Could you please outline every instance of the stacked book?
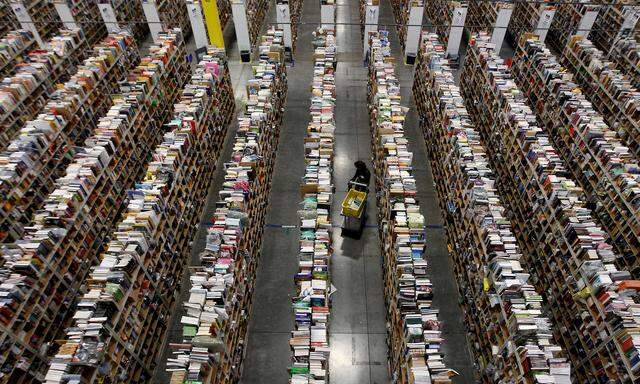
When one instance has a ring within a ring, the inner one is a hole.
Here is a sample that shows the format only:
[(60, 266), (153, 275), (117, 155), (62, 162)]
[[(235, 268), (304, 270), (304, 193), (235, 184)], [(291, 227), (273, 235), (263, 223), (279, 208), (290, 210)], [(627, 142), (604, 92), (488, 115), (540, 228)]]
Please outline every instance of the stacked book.
[(408, 148), (409, 144), (403, 128), (407, 108), (401, 106), (400, 81), (396, 75), (387, 30), (370, 34), (370, 45), (368, 98), (378, 215), (380, 246), (383, 257), (384, 292), (387, 309), (389, 357), (389, 370), (399, 383), (451, 383), (450, 376), (456, 374), (446, 367), (442, 350), (443, 337), (441, 333), (441, 324), (438, 320), (438, 310), (432, 306), (433, 291), (431, 282), (427, 275), (428, 267), (425, 220), (420, 211), (415, 180), (412, 169), (413, 154)]
[(55, 180), (62, 176), (75, 151), (74, 146), (81, 146), (94, 128), (98, 120), (112, 105), (111, 95), (118, 91), (118, 82), (125, 78), (129, 70), (139, 62), (138, 49), (130, 34), (123, 32), (108, 36), (102, 43), (94, 47), (93, 53), (67, 82), (58, 86), (41, 114), (35, 119), (27, 122), (17, 135), (0, 154), (0, 189), (2, 193), (0, 213), (0, 238), (2, 242), (14, 241), (23, 235), (25, 226), (30, 224), (33, 214), (40, 208), (50, 192), (55, 188)]
[(117, 229), (87, 280), (88, 292), (83, 295), (73, 316), (74, 324), (67, 329), (67, 336), (51, 363), (45, 380), (47, 384), (74, 382), (93, 383), (117, 380), (124, 382), (148, 382), (156, 361), (163, 349), (162, 343), (177, 296), (177, 289), (206, 198), (209, 185), (234, 110), (234, 100), (224, 50), (209, 48), (182, 92), (179, 102), (174, 107), (175, 113), (167, 125), (168, 130), (152, 155), (152, 159), (133, 189), (127, 192), (129, 202), (123, 218), (117, 225)]
[(246, 343), (246, 334), (262, 240), (266, 211), (287, 87), (284, 60), (283, 31), (271, 29), (261, 40), (258, 47), (259, 58), (253, 66), (254, 77), (248, 80), (247, 89), (248, 98), (245, 109), (238, 119), (238, 127), (231, 157), (225, 165), (225, 177), (212, 220), (212, 226), (208, 228), (205, 249), (199, 255), (200, 266), (191, 268), (189, 298), (183, 304), (183, 315), (181, 319), (183, 343), (170, 345), (176, 350), (167, 363), (167, 370), (172, 373), (171, 383), (212, 383), (230, 384), (239, 382)]
[(0, 85), (0, 150), (4, 150), (15, 136), (19, 129), (23, 127), (26, 122), (36, 117), (39, 113), (44, 112), (42, 108), (56, 89), (58, 84), (66, 81), (77, 71), (77, 66), (81, 63), (87, 52), (86, 43), (83, 39), (81, 29), (63, 30), (46, 44), (44, 48), (31, 51), (22, 63), (18, 64), (15, 70), (15, 75), (3, 79)]
[[(534, 37), (525, 36), (521, 39), (514, 61), (513, 74), (515, 82), (522, 88), (531, 104), (545, 113), (537, 113), (538, 121), (548, 134), (568, 169), (587, 195), (587, 201), (597, 217), (608, 233), (612, 243), (622, 258), (617, 261), (619, 267), (628, 270), (636, 277), (640, 277), (640, 261), (637, 256), (637, 251), (640, 247), (640, 167), (637, 159), (631, 151), (618, 137), (618, 133), (608, 125), (600, 114), (596, 111), (570, 73), (560, 65), (554, 55)], [(605, 91), (599, 88), (598, 93)]]
[(4, 264), (0, 270), (0, 324), (10, 332), (0, 333), (0, 342), (7, 347), (1, 354), (6, 368), (1, 383), (14, 383), (29, 379), (46, 366), (43, 346), (61, 337), (64, 329), (77, 314), (70, 311), (84, 285), (91, 287), (95, 282), (86, 279), (91, 268), (98, 264), (98, 258), (123, 209), (128, 189), (144, 174), (144, 167), (157, 143), (161, 141), (163, 132), (162, 125), (171, 115), (172, 106), (180, 93), (187, 70), (185, 47), (180, 30), (163, 33), (159, 44), (150, 47), (150, 53), (121, 86), (121, 94), (114, 96), (114, 104), (95, 126), (92, 136), (86, 140), (83, 148), (78, 148), (73, 160), (55, 183), (55, 188), (44, 200), (43, 207), (37, 211), (31, 226), (25, 228), (25, 234), (13, 244), (2, 247), (2, 260)]
[(25, 59), (29, 51), (33, 48), (35, 41), (33, 34), (27, 30), (19, 29), (21, 30), (10, 31), (5, 37), (0, 40), (0, 78), (4, 78), (14, 74), (17, 65), (25, 61)]
[[(570, 357), (572, 379), (580, 383), (617, 381), (622, 383), (639, 381), (640, 316), (636, 304), (640, 282), (631, 279), (629, 272), (618, 270), (614, 263), (617, 256), (605, 239), (607, 233), (593, 220), (584, 197), (584, 191), (573, 181), (560, 156), (553, 147), (551, 138), (536, 123), (536, 116), (527, 103), (524, 95), (512, 78), (508, 67), (498, 55), (488, 36), (481, 34), (472, 39), (461, 78), (462, 88), (467, 107), (486, 145), (487, 155), (497, 177), (495, 185), (508, 208), (512, 226), (523, 254), (522, 260), (531, 275), (530, 279), (547, 304), (546, 309), (551, 313), (553, 337)], [(531, 44), (541, 49), (541, 43), (527, 40), (526, 46)], [(473, 100), (484, 100), (480, 104)]]
[(314, 67), (311, 91), (310, 121), (304, 142), (305, 148), (305, 173), (301, 187), (302, 202), (300, 210), (299, 269), (295, 276), (297, 293), (293, 300), (293, 309), (295, 316), (295, 329), (290, 340), (290, 345), (293, 352), (290, 383), (295, 384), (323, 384), (329, 382), (329, 361), (330, 273), (330, 261), (332, 254), (332, 235), (331, 208), (333, 197), (332, 177), (335, 123), (334, 116), (336, 89), (335, 84), (336, 46), (335, 31), (319, 29), (314, 32)]
[[(515, 2), (513, 11), (507, 30), (507, 38), (510, 44), (513, 46), (517, 45), (519, 38), (526, 33), (533, 33), (537, 28), (546, 11), (555, 12), (556, 8), (555, 4), (555, 0), (541, 0), (543, 1), (529, 2)], [(549, 25), (551, 20), (547, 20), (548, 24)]]
[(449, 34), (453, 21), (454, 17), (453, 13), (456, 8), (468, 8), (468, 0), (429, 0), (429, 3), (425, 10), (426, 14), (429, 19), (430, 24), (435, 26), (435, 30), (438, 35), (441, 36), (445, 46), (448, 42)]
[(595, 0), (595, 2), (602, 5), (598, 16), (594, 24), (593, 29), (589, 35), (589, 39), (595, 44), (597, 48), (603, 51), (609, 51), (618, 38), (623, 38), (640, 39), (640, 24), (636, 23), (634, 24), (626, 22), (634, 19), (633, 13), (640, 13), (640, 3), (636, 0), (620, 0), (612, 3), (606, 0)]
[(107, 29), (98, 7), (98, 2), (94, 0), (57, 0), (57, 2), (62, 2), (66, 3), (73, 17), (73, 20), (62, 20), (63, 22), (68, 21), (72, 21), (82, 30), (88, 45), (92, 46), (98, 43), (107, 36)]
[(16, 17), (9, 3), (9, 2), (2, 1), (0, 4), (0, 20), (2, 20), (2, 23), (0, 23), (0, 36), (4, 36), (10, 32), (10, 31), (20, 27)]
[(558, 52), (562, 52), (565, 46), (568, 42), (571, 36), (578, 34), (585, 35), (589, 32), (582, 23), (586, 16), (594, 12), (598, 13), (602, 7), (607, 7), (610, 5), (604, 6), (598, 5), (592, 0), (576, 0), (572, 1), (556, 2), (556, 12), (552, 21), (546, 42), (554, 49)]
[(446, 224), (448, 247), (454, 260), (454, 267), (460, 292), (465, 320), (471, 336), (470, 341), (484, 382), (545, 383), (570, 383), (570, 366), (562, 350), (553, 339), (550, 320), (544, 315), (541, 297), (533, 287), (528, 269), (523, 264), (523, 256), (517, 244), (514, 231), (496, 188), (497, 178), (487, 159), (487, 152), (466, 108), (445, 55), (445, 48), (438, 43), (437, 35), (424, 32), (418, 62), (417, 75), (414, 81), (413, 92), (429, 153), (441, 210)]
[(608, 59), (617, 64), (617, 68), (623, 72), (627, 76), (628, 76), (632, 84), (636, 89), (640, 89), (640, 44), (635, 38), (624, 38), (615, 42), (609, 49)]

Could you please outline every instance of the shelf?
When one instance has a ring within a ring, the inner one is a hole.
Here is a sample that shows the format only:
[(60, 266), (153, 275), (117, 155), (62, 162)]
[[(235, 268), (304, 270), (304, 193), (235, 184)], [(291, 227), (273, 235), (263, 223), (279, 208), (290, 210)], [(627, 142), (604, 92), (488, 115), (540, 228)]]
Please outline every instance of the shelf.
[(446, 227), (448, 248), (454, 261), (454, 271), (461, 297), (465, 298), (461, 303), (475, 358), (478, 364), (482, 383), (504, 382), (521, 383), (570, 383), (569, 365), (561, 348), (555, 343), (551, 331), (551, 320), (544, 314), (542, 297), (533, 286), (515, 235), (515, 231), (508, 219), (509, 213), (495, 189), (500, 180), (489, 164), (487, 151), (467, 110), (442, 46), (436, 34), (424, 33), (413, 88), (413, 94), (433, 171), (440, 208)]
[[(412, 6), (420, 7), (424, 7), (424, 0), (391, 0), (391, 4), (395, 20), (398, 37), (403, 53), (405, 50), (405, 46), (407, 34), (407, 26), (409, 18), (409, 14)], [(429, 3), (429, 7), (431, 6)]]
[(332, 181), (334, 147), (335, 117), (334, 113), (336, 92), (335, 79), (336, 57), (337, 53), (335, 31), (319, 29), (314, 32), (314, 66), (311, 86), (310, 119), (304, 140), (305, 154), (305, 172), (301, 184), (301, 200), (299, 212), (299, 268), (294, 277), (296, 288), (296, 295), (291, 299), (295, 320), (295, 327), (289, 342), (292, 352), (291, 364), (289, 368), (290, 384), (329, 383), (329, 331), (331, 280), (332, 236), (333, 231), (331, 214), (334, 197), (334, 188)]
[(199, 254), (199, 266), (190, 269), (190, 297), (183, 305), (181, 322), (183, 327), (183, 343), (168, 345), (174, 350), (173, 357), (168, 360), (167, 369), (172, 374), (171, 383), (184, 383), (196, 381), (224, 384), (237, 383), (240, 379), (246, 344), (246, 335), (262, 241), (268, 201), (287, 89), (286, 70), (284, 63), (284, 47), (282, 30), (270, 29), (258, 45), (259, 60), (253, 65), (253, 78), (248, 80), (247, 89), (248, 99), (244, 110), (238, 117), (238, 125), (231, 157), (225, 165), (225, 178), (207, 235), (205, 250)]
[(427, 273), (429, 248), (426, 242), (425, 218), (420, 212), (416, 183), (412, 170), (413, 153), (408, 149), (409, 143), (403, 128), (407, 108), (401, 105), (400, 82), (394, 71), (395, 64), (386, 30), (370, 34), (370, 47), (368, 93), (368, 100), (374, 175), (378, 212), (380, 251), (383, 257), (383, 287), (387, 313), (387, 343), (389, 347), (389, 374), (396, 377), (396, 382), (401, 384), (434, 383), (450, 383), (455, 372), (446, 368), (442, 348), (444, 341), (438, 316), (439, 310), (432, 307), (433, 292), (432, 285)]
[(142, 6), (142, 1), (138, 0), (98, 0), (98, 3), (110, 3), (113, 9), (120, 28), (127, 29), (132, 32), (138, 44), (142, 44), (149, 33), (149, 29)]
[(639, 3), (635, 0), (622, 0), (611, 3), (604, 0), (597, 0), (594, 2), (603, 4), (600, 10), (597, 18), (594, 24), (593, 29), (589, 35), (589, 40), (599, 49), (604, 52), (608, 52), (619, 37), (626, 37), (640, 41), (640, 23), (636, 23), (634, 28), (627, 36), (618, 36), (626, 17), (625, 8), (631, 8), (635, 5), (640, 13)]
[(498, 14), (501, 9), (515, 8), (513, 2), (507, 1), (494, 1), (472, 0), (468, 0), (469, 7), (465, 25), (468, 25), (467, 29), (470, 34), (480, 31), (485, 31), (491, 34), (497, 20)]
[(84, 37), (89, 47), (96, 45), (107, 36), (107, 29), (98, 7), (98, 3), (94, 0), (57, 0), (65, 3), (68, 5), (74, 20), (77, 26), (82, 29)]
[(518, 2), (514, 4), (514, 9), (507, 30), (507, 38), (511, 46), (516, 46), (520, 37), (527, 33), (533, 33), (537, 28), (543, 12), (548, 11), (556, 11), (555, 0), (543, 0), (545, 1), (529, 2)]
[[(208, 48), (207, 53), (198, 64), (191, 79), (182, 92), (173, 116), (167, 125), (168, 131), (151, 156), (151, 160), (136, 187), (128, 192), (129, 203), (114, 235), (101, 257), (100, 265), (94, 268), (87, 280), (89, 291), (81, 298), (74, 316), (75, 324), (67, 330), (67, 338), (54, 359), (47, 375), (47, 384), (59, 383), (74, 375), (87, 378), (86, 383), (100, 382), (118, 377), (122, 380), (122, 371), (127, 373), (126, 382), (147, 382), (157, 359), (161, 355), (169, 318), (175, 307), (181, 280), (209, 187), (234, 109), (234, 98), (224, 50)], [(109, 371), (97, 368), (106, 364), (110, 367)]]
[(89, 135), (100, 117), (105, 114), (112, 104), (111, 95), (117, 92), (119, 81), (125, 79), (128, 71), (139, 63), (138, 47), (128, 33), (111, 35), (102, 42), (94, 47), (93, 53), (66, 83), (57, 85), (57, 89), (36, 119), (26, 122), (15, 138), (0, 155), (0, 188), (2, 195), (0, 213), (0, 242), (12, 242), (24, 236), (24, 228), (30, 225), (34, 215), (43, 205), (47, 197), (56, 187), (55, 181), (64, 175), (64, 171), (76, 151), (74, 147), (81, 146)]
[[(127, 192), (144, 174), (144, 168), (153, 150), (161, 140), (164, 133), (162, 126), (171, 116), (173, 103), (177, 100), (188, 70), (184, 42), (179, 29), (161, 35), (161, 42), (149, 48), (149, 54), (120, 86), (120, 94), (113, 96), (113, 105), (104, 117), (99, 120), (92, 134), (78, 150), (61, 178), (55, 184), (55, 189), (44, 201), (44, 207), (37, 212), (32, 225), (25, 229), (26, 234), (13, 245), (4, 247), (1, 252), (5, 263), (0, 272), (2, 279), (0, 294), (5, 298), (0, 309), (0, 326), (10, 331), (0, 333), (2, 345), (8, 346), (0, 356), (5, 366), (12, 369), (5, 371), (0, 383), (11, 383), (35, 380), (43, 381), (41, 374), (46, 368), (47, 356), (30, 357), (25, 355), (27, 350), (18, 346), (23, 343), (38, 351), (44, 351), (41, 346), (63, 337), (64, 331), (76, 315), (73, 310), (90, 272), (99, 262), (99, 255), (103, 253), (124, 208)], [(47, 352), (52, 355), (57, 352), (52, 348)], [(88, 347), (84, 356), (91, 357)]]
[[(453, 13), (456, 8), (463, 7), (468, 7), (468, 1), (464, 0), (429, 0), (429, 4), (426, 8), (426, 14), (431, 24), (435, 26), (436, 33), (440, 36), (442, 36), (442, 40), (445, 46), (447, 45), (453, 17)], [(466, 19), (465, 20), (465, 24), (467, 24)]]
[(14, 74), (16, 66), (22, 63), (26, 60), (28, 53), (34, 48), (36, 43), (33, 35), (30, 31), (24, 30), (16, 30), (8, 33), (0, 42), (0, 78), (8, 77)]
[(0, 36), (5, 36), (12, 31), (20, 27), (19, 23), (9, 3), (2, 1), (0, 4), (0, 20), (2, 21), (0, 24)]
[[(63, 26), (60, 18), (54, 6), (52, 1), (46, 0), (22, 0), (22, 4), (27, 11), (40, 36), (43, 41), (50, 39), (53, 35), (57, 34)], [(13, 12), (9, 5), (9, 11)], [(24, 25), (22, 29), (26, 29)], [(15, 19), (15, 14), (13, 16)]]
[[(637, 338), (640, 319), (634, 308), (635, 285), (639, 283), (633, 280), (628, 272), (618, 270), (613, 263), (617, 256), (605, 241), (606, 235), (603, 229), (595, 223), (584, 197), (584, 191), (574, 182), (544, 128), (537, 125), (535, 112), (527, 105), (526, 95), (529, 91), (517, 87), (507, 66), (498, 56), (487, 35), (474, 36), (466, 56), (464, 69), (460, 77), (466, 104), (485, 144), (488, 157), (497, 177), (495, 185), (509, 210), (508, 214), (533, 285), (541, 293), (552, 320), (554, 338), (571, 358), (571, 378), (578, 383), (592, 383), (609, 381), (632, 382), (638, 381), (632, 360), (640, 345), (635, 345), (632, 337)], [(531, 66), (544, 46), (540, 43), (531, 40), (522, 42), (515, 59), (516, 65)], [(523, 58), (525, 54), (529, 59), (527, 65)]]
[(555, 51), (562, 52), (569, 40), (571, 36), (580, 33), (584, 33), (587, 31), (579, 31), (580, 24), (583, 17), (588, 12), (597, 12), (602, 8), (591, 0), (578, 0), (573, 2), (565, 2), (557, 3), (556, 7), (557, 9), (551, 24), (546, 41)]
[(608, 59), (616, 63), (619, 70), (628, 77), (632, 84), (636, 89), (640, 89), (640, 44), (634, 38), (626, 38), (617, 41), (612, 47), (608, 55)]

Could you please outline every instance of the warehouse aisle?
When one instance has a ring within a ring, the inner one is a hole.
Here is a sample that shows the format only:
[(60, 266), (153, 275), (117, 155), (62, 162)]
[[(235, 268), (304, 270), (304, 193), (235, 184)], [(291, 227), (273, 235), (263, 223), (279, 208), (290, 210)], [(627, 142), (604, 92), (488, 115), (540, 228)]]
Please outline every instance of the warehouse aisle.
[[(310, 91), (313, 69), (312, 54), (313, 50), (311, 46), (313, 25), (303, 25), (299, 27), (295, 58), (295, 67), (287, 67), (288, 92), (283, 123), (281, 130), (272, 184), (261, 257), (257, 272), (257, 278), (249, 324), (247, 351), (243, 367), (242, 383), (248, 384), (259, 383), (287, 383), (289, 376), (287, 370), (291, 361), (289, 338), (294, 325), (294, 318), (291, 305), (291, 298), (296, 293), (293, 278), (298, 269), (298, 229), (282, 229), (280, 225), (298, 225), (297, 211), (300, 198), (299, 189), (300, 181), (304, 173), (304, 151), (303, 142), (309, 120)], [(313, 1), (304, 1), (301, 20), (320, 20), (319, 4)], [(275, 17), (267, 18), (267, 22), (275, 21)]]
[[(430, 278), (433, 283), (434, 297), (434, 307), (440, 310), (439, 318), (443, 325), (444, 344), (442, 349), (445, 355), (445, 360), (448, 367), (457, 371), (461, 375), (454, 379), (454, 383), (473, 383), (474, 364), (469, 351), (463, 319), (462, 311), (458, 304), (460, 299), (453, 271), (453, 264), (447, 250), (446, 239), (433, 180), (423, 136), (418, 124), (418, 118), (411, 94), (414, 66), (403, 65), (403, 57), (395, 28), (389, 27), (392, 50), (397, 61), (396, 72), (401, 82), (402, 99), (406, 106), (410, 108), (405, 124), (405, 131), (410, 143), (409, 147), (413, 153), (413, 167), (418, 190), (418, 196), (427, 227), (427, 253), (430, 264)], [(393, 24), (394, 20), (390, 0), (381, 1), (379, 24)]]

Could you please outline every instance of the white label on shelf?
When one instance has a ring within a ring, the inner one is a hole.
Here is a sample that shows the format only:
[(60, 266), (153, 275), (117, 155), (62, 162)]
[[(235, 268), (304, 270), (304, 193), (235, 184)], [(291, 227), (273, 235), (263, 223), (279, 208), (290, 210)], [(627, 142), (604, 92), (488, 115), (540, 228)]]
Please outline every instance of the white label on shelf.
[(71, 29), (78, 28), (72, 13), (67, 3), (65, 2), (59, 2), (54, 2), (54, 6), (63, 23), (65, 27)]
[(369, 33), (376, 31), (378, 28), (379, 6), (375, 5), (366, 5), (365, 10), (365, 22), (363, 42), (364, 50), (364, 55), (366, 56), (369, 49)]
[(24, 5), (22, 1), (13, 1), (9, 3), (16, 16), (16, 19), (21, 23), (21, 28), (32, 32), (36, 41), (40, 47), (44, 47), (44, 43), (30, 15)]
[(491, 39), (491, 43), (495, 44), (496, 48), (496, 52), (500, 52), (511, 16), (513, 12), (513, 7), (499, 7), (497, 18), (494, 26), (492, 35)]
[(111, 4), (105, 3), (107, 4), (99, 4), (99, 10), (107, 28), (108, 32), (117, 32), (121, 29), (118, 23), (115, 13)]
[(579, 24), (578, 29), (575, 35), (586, 36), (590, 33), (598, 14), (598, 9), (589, 9), (583, 16)]
[(201, 6), (199, 2), (195, 1), (190, 1), (188, 0), (186, 6), (187, 6), (188, 14), (195, 41), (196, 47), (198, 49), (205, 47), (208, 45), (206, 30)]
[(331, 4), (332, 5), (327, 5), (321, 4), (321, 27), (325, 29), (335, 30), (335, 5)]
[(251, 46), (249, 33), (249, 29), (247, 20), (246, 9), (244, 1), (233, 1), (232, 4), (232, 13), (236, 35), (237, 45), (240, 52), (245, 51), (251, 51)]
[(463, 32), (468, 9), (466, 5), (464, 6), (456, 7), (453, 12), (447, 48), (447, 54), (452, 55), (458, 55), (459, 48)]
[(158, 43), (158, 38), (162, 30), (162, 24), (158, 13), (157, 6), (155, 0), (142, 0), (142, 7), (154, 42)]
[(553, 19), (556, 11), (554, 7), (549, 7), (543, 4), (542, 9), (540, 13), (540, 18), (534, 33), (539, 36), (540, 41), (544, 42)]
[(276, 17), (279, 28), (283, 30), (284, 39), (284, 43), (285, 47), (292, 48), (292, 34), (291, 27), (290, 10), (288, 2), (287, 4), (276, 4)]
[(405, 45), (405, 63), (408, 56), (417, 56), (418, 48), (422, 26), (422, 22), (424, 11), (424, 7), (412, 6), (410, 10), (407, 27), (407, 31)]

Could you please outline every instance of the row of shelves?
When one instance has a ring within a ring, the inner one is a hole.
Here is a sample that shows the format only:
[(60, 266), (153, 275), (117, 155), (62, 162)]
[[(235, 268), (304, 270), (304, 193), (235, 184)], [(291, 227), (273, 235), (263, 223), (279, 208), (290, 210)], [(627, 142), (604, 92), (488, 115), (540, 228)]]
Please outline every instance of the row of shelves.
[(571, 383), (570, 366), (562, 349), (555, 343), (551, 329), (552, 322), (544, 313), (542, 296), (536, 291), (517, 242), (514, 229), (509, 221), (509, 213), (505, 208), (496, 188), (500, 180), (489, 164), (487, 151), (465, 105), (445, 54), (445, 47), (439, 43), (437, 35), (424, 32), (414, 81), (413, 94), (433, 171), (440, 208), (445, 222), (448, 247), (454, 262), (454, 270), (470, 340), (483, 383), (503, 382), (522, 383)]
[[(41, 208), (47, 197), (55, 188), (55, 181), (64, 175), (64, 171), (76, 152), (75, 147), (82, 145), (100, 119), (113, 104), (111, 95), (117, 92), (120, 81), (125, 79), (130, 69), (137, 65), (139, 61), (138, 48), (130, 34), (125, 32), (110, 35), (101, 43), (94, 47), (93, 53), (66, 83), (57, 85), (56, 91), (52, 93), (50, 99), (34, 120), (27, 121), (12, 139), (0, 155), (0, 189), (2, 193), (0, 213), (0, 240), (5, 243), (17, 240), (23, 236), (25, 227), (30, 226), (34, 215)], [(48, 78), (47, 72), (39, 75)]]
[[(128, 191), (128, 206), (97, 266), (93, 268), (86, 282), (87, 291), (79, 301), (73, 318), (75, 323), (67, 330), (67, 337), (53, 359), (46, 377), (46, 384), (61, 383), (73, 379), (78, 383), (96, 383), (114, 379), (126, 382), (147, 382), (158, 358), (161, 354), (170, 316), (174, 308), (191, 245), (191, 241), (196, 232), (209, 187), (234, 109), (234, 98), (224, 50), (210, 47), (197, 66), (174, 108), (174, 115), (169, 121), (162, 141), (153, 152), (149, 164), (134, 189)], [(201, 293), (202, 304), (211, 297)]]
[(16, 66), (25, 61), (28, 56), (28, 53), (32, 50), (36, 43), (34, 36), (30, 31), (21, 29), (9, 32), (5, 37), (0, 40), (0, 78), (9, 77), (15, 73)]
[(335, 133), (335, 100), (336, 94), (335, 73), (337, 50), (334, 30), (317, 29), (314, 33), (314, 68), (311, 88), (310, 119), (304, 140), (305, 156), (305, 173), (301, 184), (300, 225), (298, 262), (300, 267), (295, 275), (296, 295), (292, 299), (292, 305), (295, 318), (295, 325), (289, 343), (292, 350), (292, 361), (289, 371), (291, 384), (329, 383), (329, 329), (331, 281), (332, 233), (331, 207), (333, 202), (334, 188), (332, 180)]
[(370, 48), (368, 90), (368, 101), (378, 214), (380, 249), (383, 259), (383, 287), (387, 311), (387, 342), (389, 349), (389, 374), (399, 383), (407, 384), (428, 383), (452, 383), (450, 377), (456, 374), (446, 367), (442, 346), (444, 339), (438, 318), (439, 310), (432, 306), (433, 288), (429, 276), (429, 250), (426, 240), (425, 218), (420, 212), (416, 183), (412, 170), (413, 153), (408, 149), (409, 144), (403, 128), (407, 108), (401, 105), (400, 80), (395, 74), (395, 63), (392, 55), (387, 30), (370, 34)]
[[(120, 94), (113, 96), (113, 106), (95, 125), (83, 148), (78, 148), (70, 163), (55, 184), (55, 189), (46, 198), (22, 238), (2, 248), (1, 291), (0, 321), (2, 344), (9, 347), (3, 350), (0, 360), (5, 370), (0, 383), (10, 383), (43, 379), (42, 374), (49, 356), (57, 351), (52, 341), (60, 338), (75, 315), (73, 310), (80, 291), (84, 289), (89, 273), (99, 262), (98, 256), (103, 252), (124, 208), (127, 192), (141, 176), (153, 150), (161, 140), (164, 132), (162, 126), (171, 116), (173, 103), (177, 100), (188, 71), (184, 41), (180, 29), (161, 34), (159, 43), (150, 47), (149, 53), (120, 86)], [(69, 147), (66, 136), (56, 134), (61, 152)], [(122, 35), (121, 39), (131, 39)]]
[(287, 88), (283, 35), (281, 30), (270, 29), (261, 39), (258, 48), (259, 58), (253, 66), (253, 76), (247, 83), (247, 100), (245, 108), (238, 118), (238, 125), (231, 157), (225, 165), (225, 177), (207, 235), (205, 248), (199, 255), (199, 266), (191, 268), (189, 276), (191, 286), (188, 300), (183, 303), (182, 318), (182, 342), (168, 345), (175, 351), (167, 363), (167, 369), (171, 374), (171, 383), (178, 384), (196, 382), (228, 384), (239, 382), (245, 352), (247, 327), (250, 313), (270, 190)]
[[(472, 37), (461, 79), (461, 87), (467, 107), (484, 143), (490, 163), (496, 174), (496, 187), (508, 210), (508, 214), (533, 285), (542, 294), (552, 320), (552, 335), (571, 359), (571, 377), (579, 383), (620, 382), (635, 382), (640, 364), (636, 342), (640, 318), (635, 312), (636, 289), (640, 282), (633, 280), (629, 272), (617, 269), (614, 262), (618, 256), (606, 241), (607, 235), (592, 217), (584, 191), (572, 180), (564, 162), (552, 143), (554, 134), (537, 125), (536, 116), (546, 115), (547, 110), (529, 108), (526, 97), (529, 91), (518, 88), (507, 65), (499, 56), (489, 37), (482, 33)], [(534, 66), (545, 45), (533, 40), (526, 40), (517, 55), (522, 66)]]

